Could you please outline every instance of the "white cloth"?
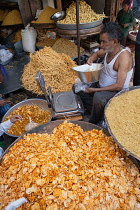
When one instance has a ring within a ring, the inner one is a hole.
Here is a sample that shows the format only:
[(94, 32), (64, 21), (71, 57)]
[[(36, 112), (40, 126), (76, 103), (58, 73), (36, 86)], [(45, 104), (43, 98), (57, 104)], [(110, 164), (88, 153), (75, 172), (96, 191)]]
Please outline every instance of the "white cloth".
[(1, 123), (0, 126), (0, 136), (2, 136), (4, 132), (5, 132), (14, 124), (12, 123), (11, 123), (10, 119), (6, 121)]
[[(118, 72), (113, 69), (114, 64), (119, 55), (124, 51), (128, 49), (122, 49), (112, 60), (110, 63), (107, 63), (106, 60), (108, 53), (105, 55), (104, 64), (104, 68), (101, 70), (99, 78), (99, 83), (100, 87), (105, 87), (116, 83), (117, 79)], [(132, 76), (133, 71), (133, 67), (127, 74), (127, 76), (124, 84), (123, 89), (126, 88), (130, 87), (129, 86), (130, 81)]]

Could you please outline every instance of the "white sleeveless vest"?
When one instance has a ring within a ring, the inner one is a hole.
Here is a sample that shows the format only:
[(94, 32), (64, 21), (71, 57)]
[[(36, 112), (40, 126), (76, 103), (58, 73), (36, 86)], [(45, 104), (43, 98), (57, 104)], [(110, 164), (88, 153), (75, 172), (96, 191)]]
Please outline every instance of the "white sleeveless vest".
[[(118, 72), (113, 69), (114, 64), (116, 60), (121, 53), (127, 49), (122, 49), (112, 60), (111, 62), (107, 64), (106, 60), (108, 53), (105, 55), (104, 64), (105, 65), (103, 69), (101, 70), (99, 78), (99, 83), (100, 87), (105, 87), (113, 84), (116, 83), (117, 79)], [(124, 84), (123, 89), (126, 88), (130, 87), (129, 86), (130, 81), (132, 76), (133, 71), (133, 67), (127, 74), (127, 76)]]

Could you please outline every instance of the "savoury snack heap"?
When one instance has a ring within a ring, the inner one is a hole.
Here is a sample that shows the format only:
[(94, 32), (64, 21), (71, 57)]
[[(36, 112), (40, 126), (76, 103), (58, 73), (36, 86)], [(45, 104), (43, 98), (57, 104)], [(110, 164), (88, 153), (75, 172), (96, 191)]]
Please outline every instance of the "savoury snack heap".
[[(90, 5), (87, 4), (84, 0), (80, 0), (79, 3), (79, 19), (80, 23), (86, 23), (95, 21), (99, 20), (106, 17), (105, 16), (104, 14), (97, 14), (92, 10)], [(69, 6), (70, 7), (66, 9), (66, 16), (63, 20), (57, 21), (58, 23), (63, 24), (76, 24), (76, 4), (75, 2), (71, 2), (73, 3)]]
[(11, 202), (19, 198), (24, 197), (29, 201), (18, 208), (20, 210), (69, 210), (91, 210), (108, 209), (113, 210), (124, 209), (129, 210), (131, 209), (136, 210), (140, 210), (140, 175), (136, 167), (119, 147), (114, 142), (111, 137), (105, 135), (102, 130), (93, 130), (84, 132), (79, 126), (72, 123), (64, 122), (54, 129), (52, 134), (29, 134), (13, 145), (8, 153), (4, 155), (0, 167), (0, 209), (3, 210)]
[(26, 66), (23, 73), (22, 78), (22, 83), (25, 89), (26, 89), (33, 92), (38, 94), (42, 94), (42, 93), (35, 80), (35, 78), (37, 71), (41, 71), (41, 72), (44, 77), (46, 88), (46, 90), (49, 85), (52, 89), (53, 94), (54, 93), (59, 92), (71, 91), (73, 83), (77, 77), (76, 73), (72, 70), (72, 67), (76, 66), (75, 62), (67, 55), (62, 53), (63, 54), (59, 54), (56, 52), (50, 47), (44, 47), (44, 48), (40, 50), (30, 54), (30, 61)]

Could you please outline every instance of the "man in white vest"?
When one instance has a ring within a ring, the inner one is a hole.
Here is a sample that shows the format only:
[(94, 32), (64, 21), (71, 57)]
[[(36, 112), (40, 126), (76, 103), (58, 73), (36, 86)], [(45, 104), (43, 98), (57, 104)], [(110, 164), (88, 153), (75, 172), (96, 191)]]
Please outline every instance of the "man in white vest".
[(133, 61), (131, 53), (126, 49), (121, 46), (120, 43), (123, 37), (123, 34), (121, 29), (119, 25), (113, 22), (107, 22), (103, 27), (100, 33), (100, 43), (101, 49), (98, 51), (92, 54), (86, 62), (90, 65), (99, 58), (104, 56), (104, 67), (100, 72), (99, 81), (92, 84), (90, 88), (86, 88), (86, 90), (85, 91), (81, 91), (77, 93), (80, 97), (82, 101), (84, 106), (91, 114), (89, 122), (96, 124), (97, 124), (101, 121), (104, 114), (104, 110), (105, 106), (110, 99), (119, 91), (125, 88), (129, 87), (130, 80), (132, 76), (133, 70)]

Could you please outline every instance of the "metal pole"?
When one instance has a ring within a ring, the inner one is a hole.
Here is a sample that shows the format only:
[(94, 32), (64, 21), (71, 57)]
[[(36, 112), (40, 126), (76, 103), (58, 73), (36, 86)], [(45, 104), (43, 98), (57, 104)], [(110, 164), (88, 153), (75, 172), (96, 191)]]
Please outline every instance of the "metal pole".
[(80, 37), (79, 24), (79, 0), (76, 0), (76, 18), (77, 32), (77, 40), (78, 54), (78, 65), (80, 65)]

